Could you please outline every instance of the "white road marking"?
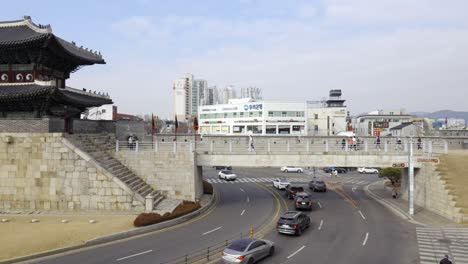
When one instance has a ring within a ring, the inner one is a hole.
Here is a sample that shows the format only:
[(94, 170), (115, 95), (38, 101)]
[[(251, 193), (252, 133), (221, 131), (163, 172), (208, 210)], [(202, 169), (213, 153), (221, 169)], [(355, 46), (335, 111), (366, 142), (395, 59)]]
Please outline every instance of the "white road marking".
[(147, 250), (149, 251), (146, 251), (139, 253), (124, 257), (118, 259), (115, 261), (119, 261), (123, 260), (137, 256), (145, 254), (152, 252), (152, 250)]
[(366, 244), (368, 239), (369, 233), (367, 232), (364, 240), (362, 244), (364, 247)]
[(318, 230), (321, 230), (323, 223), (323, 219), (321, 219), (320, 226), (319, 224)]
[(317, 202), (317, 203), (319, 206), (319, 208), (322, 208), (322, 206), (320, 202)]
[(250, 197), (249, 198), (248, 195), (246, 200), (248, 204), (250, 201)]
[(240, 191), (245, 192), (241, 187), (240, 190)]
[(241, 213), (240, 215), (242, 216), (245, 212), (245, 208)]
[(287, 257), (287, 259), (289, 259), (298, 253), (306, 247), (304, 246), (303, 246), (296, 251)]
[(352, 191), (355, 192), (356, 188), (355, 186), (354, 188), (353, 186)]
[(212, 230), (206, 232), (201, 235), (203, 236), (209, 234), (218, 230), (222, 228), (222, 226), (218, 227)]
[(362, 212), (359, 210), (359, 213), (364, 220), (366, 219)]

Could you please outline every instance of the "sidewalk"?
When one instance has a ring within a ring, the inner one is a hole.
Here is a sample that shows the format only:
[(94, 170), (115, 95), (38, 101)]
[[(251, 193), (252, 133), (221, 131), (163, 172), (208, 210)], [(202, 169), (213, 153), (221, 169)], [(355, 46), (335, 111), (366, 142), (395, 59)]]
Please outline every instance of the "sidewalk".
[(417, 224), (428, 226), (436, 226), (447, 227), (460, 226), (460, 225), (442, 216), (428, 210), (422, 207), (415, 205), (414, 211), (414, 215), (411, 216), (408, 212), (409, 212), (409, 206), (408, 201), (401, 198), (401, 196), (395, 199), (392, 197), (392, 193), (391, 188), (385, 186), (383, 181), (377, 181), (365, 187), (365, 192), (370, 196), (402, 218), (408, 220)]

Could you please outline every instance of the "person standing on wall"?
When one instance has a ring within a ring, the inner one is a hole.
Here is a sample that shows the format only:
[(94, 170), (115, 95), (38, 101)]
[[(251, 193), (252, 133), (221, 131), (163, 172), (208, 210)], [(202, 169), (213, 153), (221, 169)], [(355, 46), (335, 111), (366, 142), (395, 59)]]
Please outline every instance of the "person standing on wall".
[(380, 136), (378, 136), (376, 140), (376, 149), (381, 150), (381, 145), (380, 147), (381, 141)]

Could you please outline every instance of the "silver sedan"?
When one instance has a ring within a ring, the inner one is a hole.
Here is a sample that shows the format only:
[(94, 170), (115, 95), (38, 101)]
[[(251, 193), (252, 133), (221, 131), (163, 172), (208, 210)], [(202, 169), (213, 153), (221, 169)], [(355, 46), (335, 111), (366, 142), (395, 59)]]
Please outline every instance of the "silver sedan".
[(273, 255), (275, 250), (274, 243), (271, 241), (258, 239), (246, 238), (237, 240), (232, 243), (223, 251), (222, 255), (223, 262), (231, 264), (231, 263), (252, 264), (266, 257)]

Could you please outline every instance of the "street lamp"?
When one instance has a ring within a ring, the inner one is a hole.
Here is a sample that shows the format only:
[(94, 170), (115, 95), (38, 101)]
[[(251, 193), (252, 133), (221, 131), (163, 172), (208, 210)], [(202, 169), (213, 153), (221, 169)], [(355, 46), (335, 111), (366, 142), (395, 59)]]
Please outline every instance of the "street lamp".
[(412, 134), (409, 139), (409, 143), (408, 164), (409, 184), (408, 189), (409, 193), (408, 197), (409, 207), (409, 213), (410, 215), (414, 215), (414, 165), (412, 160), (413, 152), (413, 139)]

